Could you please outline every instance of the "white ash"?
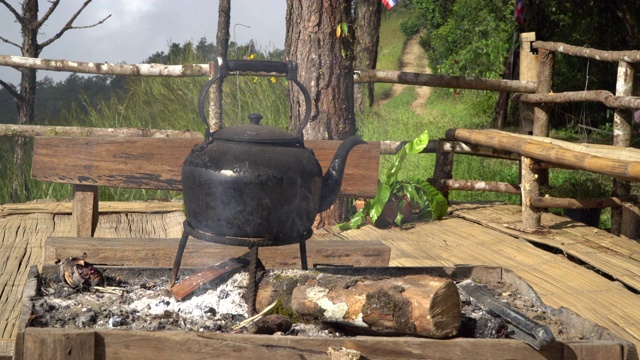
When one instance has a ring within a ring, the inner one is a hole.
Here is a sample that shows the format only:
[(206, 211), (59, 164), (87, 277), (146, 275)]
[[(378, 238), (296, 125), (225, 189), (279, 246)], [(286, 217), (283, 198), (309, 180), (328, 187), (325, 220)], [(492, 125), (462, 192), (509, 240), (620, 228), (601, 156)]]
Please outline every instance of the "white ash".
[(60, 283), (50, 283), (54, 286), (42, 290), (43, 296), (33, 302), (33, 313), (38, 315), (30, 325), (40, 327), (77, 328), (90, 328), (101, 329), (112, 328), (142, 330), (184, 330), (207, 331), (226, 330), (247, 317), (247, 306), (243, 297), (248, 281), (248, 273), (238, 273), (217, 288), (196, 290), (193, 295), (183, 301), (176, 301), (167, 290), (167, 278), (157, 281), (146, 281), (141, 285), (131, 283), (123, 288), (123, 294), (105, 293), (93, 291), (75, 291)]
[[(140, 315), (162, 315), (168, 312), (177, 313), (183, 318), (188, 317), (194, 317), (201, 320), (213, 308), (217, 314), (223, 314), (247, 316), (247, 306), (243, 298), (248, 282), (248, 277), (247, 273), (237, 273), (225, 283), (220, 286), (216, 289), (212, 289), (200, 294), (196, 294), (184, 301), (178, 301), (173, 298), (165, 296), (154, 296), (156, 292), (150, 292), (153, 296), (144, 296), (140, 297), (136, 296), (137, 300), (130, 304), (130, 308), (137, 310)], [(143, 291), (147, 290), (139, 289)]]

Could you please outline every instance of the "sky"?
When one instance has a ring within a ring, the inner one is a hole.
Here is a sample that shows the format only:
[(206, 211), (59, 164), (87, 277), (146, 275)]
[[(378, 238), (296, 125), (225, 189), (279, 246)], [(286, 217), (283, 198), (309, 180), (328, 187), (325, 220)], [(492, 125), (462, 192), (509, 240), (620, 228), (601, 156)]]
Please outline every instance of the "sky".
[[(84, 26), (94, 24), (110, 14), (112, 16), (102, 24), (92, 28), (70, 30), (42, 51), (40, 58), (49, 59), (62, 59), (91, 62), (127, 63), (132, 64), (139, 63), (157, 51), (167, 51), (169, 42), (183, 43), (189, 41), (196, 43), (203, 37), (215, 44), (219, 2), (215, 0), (93, 0), (74, 22), (74, 26)], [(242, 45), (253, 39), (260, 49), (270, 50), (284, 47), (286, 0), (231, 0), (230, 39)], [(82, 4), (82, 0), (63, 0), (41, 30), (39, 41), (44, 41), (55, 35)], [(0, 4), (0, 36), (21, 45), (20, 28), (14, 17), (4, 5)], [(19, 72), (9, 67), (0, 66), (0, 79), (16, 85), (19, 81)], [(64, 80), (70, 73), (64, 72), (38, 71), (38, 79), (48, 75), (56, 81)], [(0, 55), (20, 55), (20, 49), (0, 41)], [(49, 1), (40, 0), (40, 17), (48, 10)], [(21, 1), (8, 0), (17, 12), (21, 11)]]

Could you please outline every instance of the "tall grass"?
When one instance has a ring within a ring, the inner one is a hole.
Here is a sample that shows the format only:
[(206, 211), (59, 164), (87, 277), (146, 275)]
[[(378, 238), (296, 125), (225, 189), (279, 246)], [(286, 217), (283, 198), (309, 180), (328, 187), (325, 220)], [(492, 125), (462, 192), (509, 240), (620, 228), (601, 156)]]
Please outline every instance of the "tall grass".
[[(54, 123), (62, 123), (68, 126), (101, 127), (125, 127), (204, 131), (206, 126), (199, 117), (197, 109), (197, 97), (207, 78), (151, 78), (129, 77), (126, 91), (100, 103), (96, 106), (92, 106), (86, 97), (81, 103), (76, 103), (62, 115), (62, 119), (54, 119)], [(229, 77), (225, 79), (223, 87), (223, 123), (228, 126), (248, 121), (246, 116), (250, 113), (261, 113), (264, 117), (264, 124), (287, 130), (289, 107), (286, 81), (282, 78), (244, 77)], [(53, 199), (60, 200), (69, 199), (72, 195), (71, 185), (34, 181), (27, 172), (23, 181), (27, 182), (30, 194), (23, 194), (23, 200), (40, 199)], [(115, 188), (100, 188), (100, 199), (125, 201), (154, 199), (169, 200), (180, 197), (181, 193), (162, 191), (122, 189)], [(0, 202), (10, 202), (11, 180), (16, 170), (13, 161), (13, 142), (8, 138), (4, 138), (0, 143), (1, 156), (0, 161)], [(31, 149), (26, 157), (30, 169)]]

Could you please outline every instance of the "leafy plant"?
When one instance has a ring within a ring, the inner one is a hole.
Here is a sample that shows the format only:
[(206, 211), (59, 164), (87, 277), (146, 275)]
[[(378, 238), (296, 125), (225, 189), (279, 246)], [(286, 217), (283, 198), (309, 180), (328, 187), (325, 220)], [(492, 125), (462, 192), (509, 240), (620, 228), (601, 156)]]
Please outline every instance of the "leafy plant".
[(407, 156), (417, 154), (423, 151), (429, 142), (428, 132), (424, 131), (421, 135), (404, 145), (402, 149), (395, 155), (393, 160), (379, 180), (376, 196), (366, 202), (363, 208), (353, 215), (350, 221), (338, 225), (339, 230), (346, 230), (360, 227), (369, 218), (374, 225), (389, 201), (394, 199), (397, 203), (398, 211), (394, 222), (400, 227), (404, 216), (400, 210), (410, 203), (412, 209), (416, 210), (415, 218), (424, 220), (430, 218), (440, 219), (447, 213), (448, 205), (446, 198), (434, 187), (424, 180), (417, 178), (406, 180), (398, 180), (398, 175)]

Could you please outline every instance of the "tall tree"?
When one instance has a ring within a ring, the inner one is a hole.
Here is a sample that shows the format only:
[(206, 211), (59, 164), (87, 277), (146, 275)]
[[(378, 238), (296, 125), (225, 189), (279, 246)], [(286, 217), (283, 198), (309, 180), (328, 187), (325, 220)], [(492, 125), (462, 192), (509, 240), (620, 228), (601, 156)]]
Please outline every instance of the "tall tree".
[[(38, 58), (43, 49), (58, 39), (68, 30), (94, 27), (106, 21), (111, 15), (91, 25), (83, 26), (74, 26), (74, 22), (83, 10), (90, 4), (92, 0), (86, 0), (57, 33), (47, 40), (40, 42), (38, 38), (39, 31), (44, 24), (48, 20), (59, 4), (61, 0), (52, 0), (45, 14), (40, 19), (38, 18), (39, 8), (38, 0), (23, 0), (21, 14), (5, 0), (0, 0), (1, 4), (13, 15), (21, 27), (22, 45), (1, 36), (0, 40), (20, 49), (22, 57)], [(34, 123), (34, 108), (36, 92), (36, 70), (32, 69), (22, 68), (19, 91), (17, 91), (4, 81), (0, 80), (0, 84), (16, 99), (18, 114), (17, 124), (21, 125)], [(24, 180), (24, 158), (26, 143), (26, 139), (22, 137), (15, 138), (14, 157), (16, 168), (12, 183), (12, 199), (15, 203), (20, 200), (20, 193), (23, 192), (28, 197), (29, 191)]]
[[(287, 0), (285, 51), (288, 59), (298, 63), (298, 79), (309, 89), (311, 100), (311, 117), (303, 132), (306, 139), (321, 139), (340, 140), (356, 133), (356, 125), (354, 112), (353, 47), (355, 41), (352, 0), (326, 0), (318, 1), (296, 0)], [(304, 99), (300, 91), (290, 84), (290, 98), (291, 130), (298, 130), (304, 114)], [(348, 203), (343, 199), (339, 199), (335, 206), (322, 216), (318, 226), (328, 225), (336, 221), (342, 221), (347, 213)]]
[[(298, 78), (309, 90), (311, 97), (311, 118), (304, 131), (305, 139), (343, 139), (356, 133), (356, 128), (353, 101), (353, 44), (354, 40), (352, 4), (351, 0), (325, 0), (319, 1), (287, 0), (285, 51), (288, 59), (298, 63)], [(304, 114), (304, 100), (301, 93), (292, 85), (291, 100), (292, 128), (297, 129)], [(336, 30), (339, 26), (348, 29), (339, 31), (339, 37)]]
[[(355, 24), (357, 41), (355, 55), (355, 63), (354, 67), (357, 69), (375, 69), (377, 61), (379, 38), (379, 31), (381, 19), (382, 6), (382, 2), (378, 0), (358, 0), (356, 8), (356, 15)], [(355, 109), (362, 110), (373, 105), (374, 97), (374, 83), (356, 84), (354, 96), (355, 96)]]

